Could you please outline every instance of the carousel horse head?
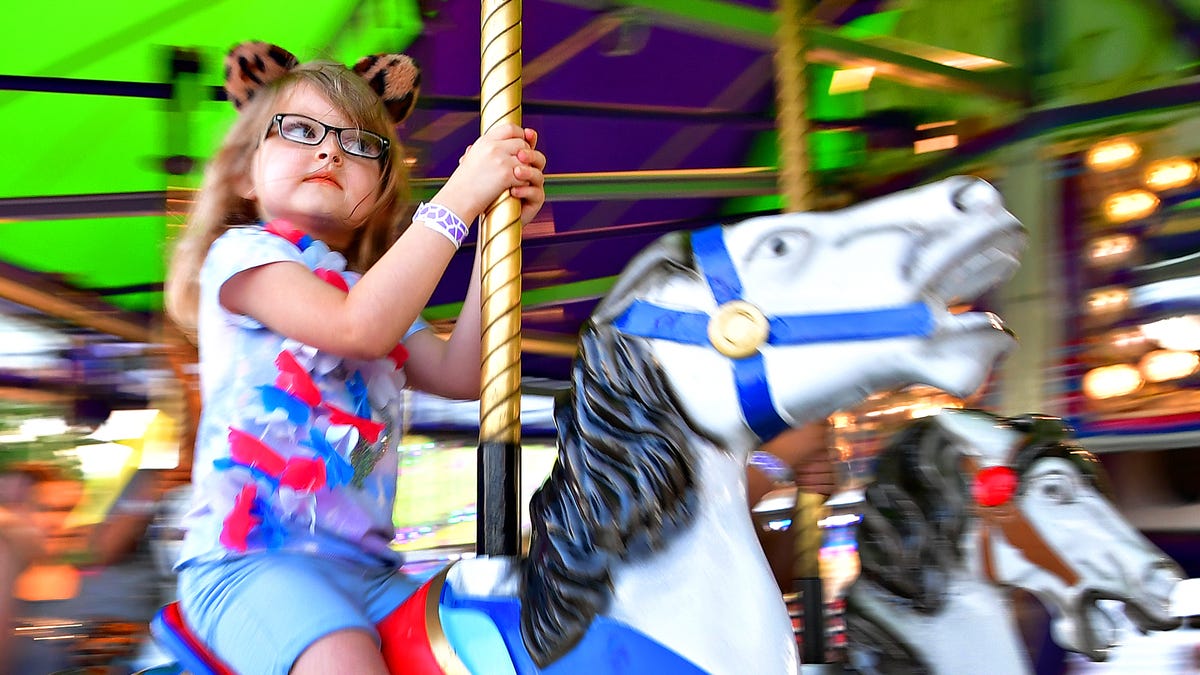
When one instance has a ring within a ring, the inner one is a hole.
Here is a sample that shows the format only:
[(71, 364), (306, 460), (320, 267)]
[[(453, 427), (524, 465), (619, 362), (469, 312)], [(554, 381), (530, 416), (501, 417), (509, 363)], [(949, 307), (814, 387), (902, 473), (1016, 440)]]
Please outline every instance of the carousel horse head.
[(735, 225), (667, 235), (633, 259), (583, 330), (572, 376), (572, 392), (556, 408), (560, 458), (530, 507), (534, 535), (522, 585), (522, 631), (536, 661), (548, 664), (575, 644), (594, 616), (607, 611), (613, 596), (612, 568), (661, 548), (694, 520), (698, 502), (743, 491), (738, 509), (745, 515), (744, 490), (735, 483), (704, 493), (705, 450), (721, 455), (740, 481), (750, 452), (777, 433), (857, 402), (874, 392), (920, 382), (962, 395), (973, 392), (1014, 341), (997, 316), (982, 312), (950, 313), (949, 306), (969, 303), (1013, 274), (1026, 237), (1018, 221), (1003, 208), (998, 192), (980, 179), (957, 177), (836, 212), (784, 214), (751, 219)]
[[(1106, 494), (1104, 471), (1095, 456), (1075, 443), (1063, 421), (1047, 416), (999, 417), (980, 411), (947, 411), (913, 423), (896, 437), (878, 458), (877, 479), (866, 489), (866, 503), (858, 534), (863, 579), (892, 599), (891, 608), (904, 607), (923, 618), (949, 612), (947, 605), (971, 593), (955, 582), (967, 575), (993, 586), (1024, 589), (1038, 596), (1052, 615), (1055, 642), (1099, 662), (1116, 643), (1117, 624), (1097, 601), (1120, 601), (1127, 616), (1142, 630), (1167, 630), (1179, 624), (1170, 614), (1170, 594), (1182, 574), (1173, 561), (1136, 531), (1116, 510)], [(912, 658), (937, 636), (918, 635), (907, 645), (899, 630), (861, 630), (861, 596), (852, 592), (846, 615), (851, 648), (886, 653), (880, 645), (894, 640), (892, 652)], [(960, 611), (954, 649), (971, 651), (971, 646), (996, 636), (965, 634), (961, 626), (970, 624)], [(977, 603), (993, 616), (997, 608)]]
[(698, 429), (728, 448), (755, 447), (783, 430), (851, 405), (874, 392), (919, 382), (964, 396), (974, 390), (1013, 341), (997, 317), (987, 312), (951, 313), (947, 307), (969, 303), (1013, 274), (1026, 238), (1019, 222), (1003, 208), (998, 192), (982, 180), (959, 176), (834, 212), (783, 214), (750, 219), (731, 226), (665, 236), (633, 259), (593, 316), (587, 330), (602, 334), (614, 330), (624, 342), (640, 342), (678, 397), (681, 412)]

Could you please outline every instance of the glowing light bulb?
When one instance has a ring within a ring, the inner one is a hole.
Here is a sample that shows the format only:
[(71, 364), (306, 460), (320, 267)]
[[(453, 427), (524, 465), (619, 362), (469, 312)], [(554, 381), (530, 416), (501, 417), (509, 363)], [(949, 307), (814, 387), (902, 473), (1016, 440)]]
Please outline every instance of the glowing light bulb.
[(1099, 238), (1092, 241), (1089, 247), (1088, 254), (1089, 261), (1094, 265), (1101, 266), (1118, 264), (1127, 260), (1136, 247), (1137, 241), (1134, 236), (1126, 234), (1118, 234)]
[(1106, 218), (1113, 223), (1121, 223), (1145, 217), (1153, 213), (1160, 203), (1158, 197), (1149, 191), (1142, 189), (1134, 189), (1113, 194), (1105, 199), (1103, 207)]
[(1120, 137), (1102, 141), (1094, 146), (1087, 152), (1085, 160), (1088, 167), (1095, 171), (1102, 172), (1118, 169), (1130, 166), (1140, 157), (1141, 147), (1128, 138)]
[(1143, 383), (1142, 377), (1137, 368), (1127, 364), (1118, 364), (1092, 369), (1084, 375), (1082, 383), (1083, 391), (1088, 398), (1095, 399), (1105, 399), (1128, 395), (1133, 393), (1140, 389)]
[(1195, 352), (1175, 350), (1156, 350), (1146, 354), (1140, 361), (1139, 368), (1144, 379), (1149, 382), (1160, 382), (1183, 378), (1195, 372), (1200, 365), (1200, 357)]
[(1114, 286), (1094, 290), (1087, 296), (1085, 307), (1088, 314), (1097, 315), (1116, 312), (1125, 308), (1129, 301), (1129, 293), (1126, 289)]
[(1144, 182), (1146, 186), (1154, 190), (1168, 190), (1188, 185), (1196, 178), (1198, 170), (1195, 162), (1186, 158), (1176, 157), (1153, 162), (1145, 169)]

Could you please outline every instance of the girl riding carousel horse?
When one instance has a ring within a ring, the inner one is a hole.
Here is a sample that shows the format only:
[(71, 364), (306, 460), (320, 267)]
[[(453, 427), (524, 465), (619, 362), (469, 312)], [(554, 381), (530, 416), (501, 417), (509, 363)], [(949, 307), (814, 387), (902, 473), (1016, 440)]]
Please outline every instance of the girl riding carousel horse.
[(194, 499), (178, 569), (182, 615), (200, 638), (238, 673), (386, 673), (376, 626), (418, 587), (398, 570), (399, 557), (390, 549), (403, 386), (451, 398), (477, 398), (480, 385), (480, 315), (478, 254), (463, 311), (448, 341), (435, 336), (418, 316), (476, 217), (505, 191), (521, 201), (521, 220), (528, 223), (543, 205), (543, 157), (534, 131), (500, 124), (472, 144), (445, 185), (406, 222), (404, 155), (393, 128), (413, 108), (420, 74), (411, 59), (396, 54), (365, 57), (352, 68), (320, 60), (304, 64), (277, 46), (246, 42), (228, 55), (226, 89), (240, 114), (209, 166), (185, 235), (176, 250), (167, 290), (170, 315), (186, 329), (198, 331), (203, 406), (193, 469)]

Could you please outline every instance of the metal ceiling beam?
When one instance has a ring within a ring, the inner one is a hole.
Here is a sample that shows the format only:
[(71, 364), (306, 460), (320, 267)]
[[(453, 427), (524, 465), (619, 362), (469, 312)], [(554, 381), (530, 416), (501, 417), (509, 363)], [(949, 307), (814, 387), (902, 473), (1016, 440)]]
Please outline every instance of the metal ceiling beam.
[(872, 197), (887, 194), (942, 177), (973, 163), (1002, 147), (1069, 129), (1077, 135), (1113, 133), (1113, 124), (1125, 118), (1133, 118), (1150, 113), (1175, 116), (1200, 104), (1200, 77), (1194, 77), (1180, 83), (1165, 87), (1137, 92), (1114, 98), (1053, 108), (1035, 109), (1013, 123), (993, 128), (960, 142), (958, 146), (926, 164), (906, 172), (890, 176), (877, 183), (857, 190), (860, 197)]
[[(575, 56), (620, 27), (622, 20), (616, 17), (602, 16), (594, 19), (572, 34), (558, 41), (554, 46), (523, 65), (522, 80), (523, 86), (527, 87), (566, 63)], [(470, 112), (444, 114), (432, 123), (422, 128), (413, 130), (408, 135), (409, 141), (431, 143), (442, 139), (459, 129), (469, 124), (478, 124), (479, 115), (478, 111)]]
[(4, 221), (17, 221), (107, 217), (144, 216), (164, 215), (166, 211), (167, 191), (142, 191), (134, 192), (64, 195), (4, 198), (0, 199), (0, 225)]
[[(616, 201), (642, 199), (681, 199), (775, 194), (776, 171), (771, 167), (730, 168), (552, 174), (546, 177), (546, 192), (548, 201)], [(166, 214), (168, 191), (139, 192), (36, 197), (0, 198), (0, 225), (5, 221), (20, 221), (129, 216), (161, 216)], [(410, 181), (414, 198), (420, 200), (430, 199), (445, 182), (447, 178), (427, 178)]]
[[(640, 119), (698, 124), (716, 123), (766, 127), (773, 125), (774, 119), (759, 113), (747, 113), (732, 109), (630, 104), (626, 103), (614, 104), (591, 102), (525, 100), (521, 106), (529, 115), (549, 115), (579, 117), (610, 117), (624, 120)], [(151, 83), (111, 80), (9, 75), (0, 74), (0, 91), (50, 93), (155, 99), (166, 100), (171, 98), (174, 85), (170, 83)], [(479, 97), (427, 95), (417, 100), (416, 108), (437, 113), (458, 113), (477, 118), (479, 106)], [(228, 97), (220, 86), (205, 86), (205, 100), (224, 102)]]
[[(844, 68), (873, 67), (875, 76), (922, 88), (977, 93), (1023, 102), (1027, 96), (1024, 74), (1021, 69), (1005, 64), (976, 69), (961, 68), (943, 63), (957, 58), (954, 54), (893, 38), (882, 37), (853, 39), (827, 29), (810, 27), (806, 31), (809, 47), (806, 54), (809, 61)], [(965, 58), (973, 55), (958, 55)]]
[[(641, 169), (646, 171), (650, 167), (677, 166), (723, 128), (715, 124), (689, 125), (678, 130), (665, 139), (661, 145), (641, 163)], [(709, 107), (736, 109), (745, 105), (772, 84), (771, 54), (763, 55), (730, 82), (708, 103)], [(607, 201), (594, 205), (579, 221), (584, 224), (619, 222), (634, 203), (630, 201)], [(778, 190), (778, 183), (773, 187), (757, 194), (775, 194)]]
[(0, 262), (0, 297), (79, 326), (134, 342), (153, 343), (161, 340), (162, 336), (155, 334), (146, 316), (121, 310), (88, 293), (22, 268)]
[[(703, 108), (679, 106), (564, 101), (526, 100), (522, 102), (523, 111), (529, 115), (551, 115), (569, 117), (617, 118), (623, 120), (638, 119), (696, 124), (732, 124), (755, 127), (770, 127), (774, 125), (774, 119), (765, 113), (743, 112), (731, 107), (719, 107), (711, 105)], [(440, 112), (468, 112), (479, 109), (479, 97), (429, 95), (421, 97), (416, 105), (418, 109)]]
[[(567, 302), (576, 302), (600, 298), (610, 290), (617, 280), (617, 276), (610, 276), (560, 284), (534, 289), (523, 290), (521, 297), (521, 306), (526, 309)], [(461, 312), (464, 303), (460, 302), (429, 306), (422, 311), (422, 316), (429, 321), (437, 321), (454, 320)]]
[[(777, 171), (772, 167), (746, 167), (748, 168), (716, 169), (646, 170), (641, 171), (574, 173), (553, 174), (546, 177), (545, 189), (548, 201), (619, 201), (635, 199), (681, 199), (776, 194)], [(444, 179), (438, 179), (428, 187), (433, 193)]]
[(718, 0), (549, 0), (555, 3), (579, 7), (595, 11), (630, 9), (637, 10), (637, 17), (654, 24), (732, 44), (740, 45), (768, 52), (773, 49), (776, 20), (772, 12)]
[[(878, 76), (919, 87), (983, 93), (1008, 99), (1025, 100), (1024, 79), (1020, 69), (1006, 64), (984, 69), (961, 68), (938, 61), (928, 46), (886, 37), (851, 38), (827, 27), (811, 24), (805, 29), (810, 49), (808, 61), (843, 67), (874, 67)], [(660, 26), (767, 52), (773, 51), (777, 22), (775, 13), (719, 0), (549, 0), (554, 2), (598, 11), (620, 9), (636, 10), (638, 18)]]
[(522, 328), (521, 333), (521, 351), (525, 353), (572, 358), (577, 352), (578, 339), (574, 336), (564, 336), (559, 334)]
[[(708, 217), (684, 220), (658, 221), (582, 230), (576, 230), (531, 236), (523, 239), (523, 248), (527, 250), (542, 247), (565, 245), (611, 237), (658, 236), (671, 232), (690, 230), (709, 226), (722, 220)], [(521, 306), (527, 310), (600, 299), (611, 290), (618, 277), (614, 275), (541, 286), (536, 288), (523, 287)], [(423, 310), (422, 316), (431, 321), (451, 321), (461, 313), (462, 301), (430, 306)], [(730, 222), (764, 214), (773, 212), (746, 213), (728, 217)], [(463, 251), (475, 247), (475, 241), (464, 242)]]

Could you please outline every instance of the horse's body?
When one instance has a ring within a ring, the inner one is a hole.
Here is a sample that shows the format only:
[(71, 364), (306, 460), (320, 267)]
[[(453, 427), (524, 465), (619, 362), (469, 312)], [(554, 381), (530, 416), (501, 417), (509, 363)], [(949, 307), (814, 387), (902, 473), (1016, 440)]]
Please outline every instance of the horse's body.
[[(738, 225), (664, 237), (633, 260), (583, 331), (570, 394), (555, 410), (561, 456), (529, 508), (534, 532), (528, 559), (464, 559), (440, 577), (455, 597), (488, 601), (508, 597), (520, 602), (520, 639), (504, 638), (513, 657), (516, 672), (556, 672), (603, 624), (652, 640), (709, 674), (797, 673), (799, 666), (791, 622), (757, 540), (746, 500), (745, 465), (750, 453), (774, 434), (857, 402), (870, 393), (920, 382), (965, 396), (980, 386), (995, 361), (1013, 345), (1011, 336), (991, 313), (949, 313), (948, 304), (969, 302), (1013, 273), (1025, 235), (991, 186), (974, 178), (955, 178), (837, 212), (792, 214), (751, 219)], [(592, 665), (587, 672), (639, 672), (636, 664)]]
[(941, 673), (990, 672), (1010, 674), (1030, 672), (1030, 662), (1010, 609), (1009, 589), (1020, 588), (1034, 593), (1053, 614), (1053, 637), (1060, 646), (1101, 661), (1116, 641), (1116, 623), (1097, 606), (1097, 600), (1123, 601), (1126, 613), (1142, 630), (1163, 630), (1179, 624), (1169, 613), (1170, 592), (1180, 576), (1174, 564), (1127, 523), (1102, 493), (1103, 476), (1096, 458), (1073, 443), (1063, 423), (1048, 417), (999, 418), (977, 411), (946, 411), (905, 428), (880, 456), (876, 481), (869, 486), (858, 540), (863, 572), (847, 593), (846, 623), (850, 664), (863, 673)]

